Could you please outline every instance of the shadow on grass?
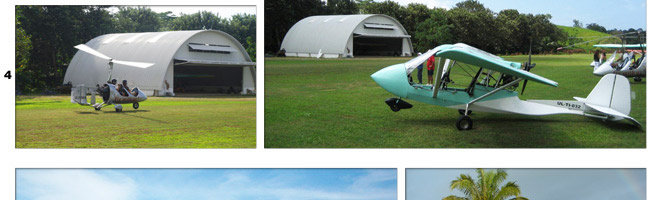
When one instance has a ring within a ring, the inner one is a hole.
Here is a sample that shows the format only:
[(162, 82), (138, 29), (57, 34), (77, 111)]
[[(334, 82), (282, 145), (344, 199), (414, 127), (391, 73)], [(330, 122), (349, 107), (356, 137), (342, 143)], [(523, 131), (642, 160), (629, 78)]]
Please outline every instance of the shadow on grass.
[(18, 102), (18, 100), (15, 104), (15, 106), (31, 105), (36, 104), (48, 104), (61, 103), (61, 101), (58, 101), (54, 100), (52, 101), (48, 101), (32, 102)]
[(620, 131), (626, 131), (639, 132), (645, 134), (645, 129), (642, 127), (638, 127), (635, 125), (626, 120), (616, 121), (606, 121), (599, 119), (591, 118), (591, 120), (613, 130)]
[(249, 95), (231, 94), (227, 94), (209, 93), (178, 93), (176, 96), (172, 97), (165, 97), (168, 98), (212, 98), (216, 99), (221, 98), (245, 98), (256, 97), (256, 95)]
[(121, 114), (121, 115), (133, 117), (147, 120), (160, 123), (168, 123), (168, 122), (152, 118), (141, 116), (135, 115), (131, 115), (131, 113), (136, 113), (151, 112), (148, 110), (128, 110), (126, 111), (119, 112), (111, 111), (103, 111), (103, 113), (112, 113)]

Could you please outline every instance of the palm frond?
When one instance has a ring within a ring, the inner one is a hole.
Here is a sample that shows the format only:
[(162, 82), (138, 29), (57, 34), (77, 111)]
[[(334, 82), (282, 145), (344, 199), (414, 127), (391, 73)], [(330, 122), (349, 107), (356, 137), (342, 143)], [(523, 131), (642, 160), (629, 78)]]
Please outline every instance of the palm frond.
[(448, 196), (442, 199), (443, 200), (470, 200), (469, 198), (463, 197), (458, 197), (454, 195), (449, 195), (451, 196)]

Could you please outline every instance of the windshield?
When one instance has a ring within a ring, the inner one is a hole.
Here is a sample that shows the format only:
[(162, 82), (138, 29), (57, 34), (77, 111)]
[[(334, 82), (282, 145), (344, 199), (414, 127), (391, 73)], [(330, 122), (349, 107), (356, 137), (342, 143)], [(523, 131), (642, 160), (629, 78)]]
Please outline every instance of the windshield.
[(439, 46), (431, 50), (429, 50), (425, 53), (414, 58), (406, 62), (405, 64), (407, 75), (410, 75), (416, 68), (418, 66), (424, 63), (429, 57), (434, 56), (435, 53), (441, 50), (442, 46)]

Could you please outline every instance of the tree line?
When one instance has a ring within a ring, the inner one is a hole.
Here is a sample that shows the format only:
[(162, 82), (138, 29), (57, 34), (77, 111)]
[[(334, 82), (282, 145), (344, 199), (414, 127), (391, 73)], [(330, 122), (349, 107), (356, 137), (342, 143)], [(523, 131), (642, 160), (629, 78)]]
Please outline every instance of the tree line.
[(430, 9), (426, 5), (414, 3), (404, 6), (392, 1), (375, 2), (374, 0), (271, 0), (265, 2), (265, 14), (270, 17), (265, 18), (265, 51), (270, 52), (278, 51), (282, 40), (290, 27), (303, 18), (314, 15), (369, 14), (385, 14), (397, 19), (404, 27), (411, 37), (415, 51), (422, 52), (441, 44), (462, 42), (493, 53), (502, 54), (528, 53), (530, 42), (534, 53), (538, 53), (551, 50), (564, 45), (568, 37), (565, 32), (549, 21), (553, 17), (548, 14), (525, 14), (513, 9), (508, 9), (495, 13), (476, 0), (468, 0), (457, 3), (452, 9), (436, 8)]
[(604, 27), (596, 23), (590, 23), (585, 26), (580, 21), (575, 19), (574, 21), (573, 19), (573, 27), (583, 28), (609, 34), (612, 35), (620, 35), (626, 33), (631, 33), (636, 32), (640, 33), (640, 36), (634, 35), (628, 36), (621, 38), (626, 44), (634, 44), (645, 43), (646, 39), (646, 31), (641, 28), (636, 29), (632, 28), (626, 29), (616, 29), (616, 28), (608, 30)]
[(530, 47), (534, 53), (554, 52), (556, 48), (574, 44), (577, 40), (568, 36), (562, 29), (550, 22), (552, 16), (548, 14), (533, 14), (521, 13), (514, 9), (508, 9), (497, 12), (492, 11), (476, 0), (467, 0), (457, 3), (452, 9), (436, 8), (430, 9), (425, 4), (412, 3), (404, 6), (392, 1), (375, 2), (374, 0), (270, 0), (265, 2), (265, 36), (265, 51), (269, 53), (277, 52), (286, 33), (295, 23), (306, 17), (316, 15), (373, 14), (385, 14), (397, 19), (404, 27), (411, 36), (415, 52), (424, 52), (440, 44), (465, 43), (495, 54), (527, 54)]
[(86, 42), (98, 36), (111, 33), (150, 32), (165, 31), (215, 29), (225, 32), (236, 38), (248, 52), (252, 60), (255, 61), (256, 47), (256, 16), (249, 14), (240, 14), (234, 15), (230, 18), (223, 18), (213, 12), (203, 11), (192, 14), (183, 14), (176, 16), (171, 12), (157, 12), (145, 7), (117, 7), (118, 11), (114, 14), (109, 11), (110, 6), (15, 6), (15, 35), (16, 83), (17, 89), (23, 92), (33, 92), (51, 89), (61, 85), (68, 64), (77, 51), (73, 46)]

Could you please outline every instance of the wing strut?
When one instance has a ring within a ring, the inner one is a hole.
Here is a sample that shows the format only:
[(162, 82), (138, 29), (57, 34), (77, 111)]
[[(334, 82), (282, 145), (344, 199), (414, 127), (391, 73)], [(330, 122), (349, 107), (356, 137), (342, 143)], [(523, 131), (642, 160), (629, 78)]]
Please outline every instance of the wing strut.
[(497, 92), (513, 85), (520, 82), (520, 81), (524, 80), (523, 78), (519, 78), (515, 80), (487, 93), (479, 97), (478, 97), (467, 103), (464, 112), (465, 112), (464, 115), (468, 115), (469, 110), (469, 106), (474, 103), (493, 94)]

